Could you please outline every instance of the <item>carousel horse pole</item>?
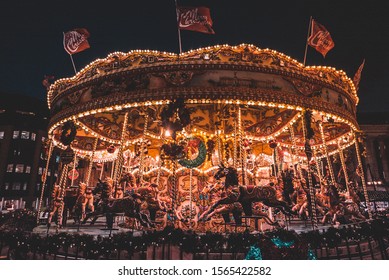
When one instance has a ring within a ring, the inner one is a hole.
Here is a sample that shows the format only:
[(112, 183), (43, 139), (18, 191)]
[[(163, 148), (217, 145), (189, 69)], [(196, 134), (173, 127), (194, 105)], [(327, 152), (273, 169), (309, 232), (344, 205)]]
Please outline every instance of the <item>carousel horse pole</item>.
[(113, 181), (113, 188), (114, 196), (116, 195), (116, 191), (118, 183), (119, 179), (120, 180), (123, 168), (124, 159), (123, 154), (124, 146), (126, 139), (127, 133), (126, 133), (128, 121), (129, 111), (125, 112), (122, 128), (120, 142), (120, 144), (117, 156), (115, 163), (115, 167), (113, 177), (111, 177)]
[(73, 186), (74, 182), (75, 173), (76, 169), (77, 153), (75, 152), (74, 152), (74, 158), (73, 162), (72, 175), (71, 182), (71, 186)]
[(143, 136), (141, 139), (140, 151), (139, 174), (139, 179), (141, 183), (143, 180), (144, 162), (144, 152), (146, 135), (148, 128), (149, 115), (147, 113), (143, 113), (145, 114), (144, 120), (143, 135)]
[(367, 208), (369, 219), (372, 219), (372, 214), (370, 206), (370, 200), (368, 195), (365, 177), (362, 160), (361, 161), (361, 157), (358, 138), (354, 130), (352, 130), (353, 138), (354, 138), (354, 142), (356, 153), (358, 163), (358, 167), (360, 167), (361, 176), (360, 174), (360, 176), (362, 183), (363, 190)]
[(40, 214), (41, 212), (42, 204), (45, 188), (47, 177), (49, 165), (52, 153), (54, 147), (53, 142), (54, 141), (50, 140), (49, 148), (47, 157), (46, 166), (42, 178), (42, 187), (39, 201), (37, 215), (37, 225), (39, 222)]
[(347, 171), (347, 169), (344, 156), (343, 151), (341, 147), (339, 140), (337, 144), (338, 148), (338, 152), (341, 162), (341, 164), (344, 176), (346, 188), (348, 192), (349, 190), (349, 179)]
[(301, 119), (302, 125), (303, 136), (305, 144), (305, 152), (307, 159), (308, 182), (310, 206), (311, 206), (311, 213), (312, 227), (314, 231), (318, 228), (318, 224), (316, 211), (315, 190), (313, 184), (310, 162), (312, 155), (312, 151), (310, 142), (309, 142), (313, 136), (309, 136), (309, 132), (308, 128), (311, 127), (310, 118), (309, 116), (311, 112), (303, 110), (302, 115), (303, 115)]
[(61, 178), (59, 186), (59, 192), (60, 200), (60, 205), (58, 209), (58, 216), (57, 229), (56, 228), (57, 232), (61, 226), (62, 228), (62, 222), (64, 206), (64, 197), (68, 170), (69, 164), (65, 164), (62, 171)]
[(319, 125), (319, 127), (322, 141), (324, 148), (325, 153), (327, 161), (327, 164), (330, 175), (332, 182), (332, 184), (335, 184), (335, 177), (331, 161), (330, 156), (328, 152), (328, 149), (326, 144), (324, 130), (322, 122), (320, 120)]

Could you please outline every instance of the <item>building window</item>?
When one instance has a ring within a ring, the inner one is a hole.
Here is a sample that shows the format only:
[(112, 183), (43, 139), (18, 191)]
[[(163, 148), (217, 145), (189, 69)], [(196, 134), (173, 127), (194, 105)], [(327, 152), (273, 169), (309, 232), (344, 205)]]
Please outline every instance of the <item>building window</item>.
[(19, 136), (19, 131), (13, 131), (13, 139), (17, 139)]
[(10, 183), (6, 182), (4, 186), (4, 189), (7, 190), (9, 189)]
[(15, 171), (15, 173), (23, 173), (24, 171), (24, 164), (16, 164)]
[(31, 140), (35, 141), (36, 139), (36, 134), (35, 133), (31, 133)]
[(23, 186), (23, 190), (27, 190), (27, 182), (24, 182)]
[(42, 175), (43, 169), (42, 167), (39, 167), (38, 172), (39, 175)]
[(30, 166), (26, 166), (25, 174), (26, 173), (28, 173), (28, 175), (31, 171), (31, 167)]
[(38, 182), (36, 186), (37, 191), (39, 191), (41, 186), (40, 182), (39, 184)]
[(7, 172), (9, 173), (13, 172), (13, 164), (8, 164), (7, 167)]
[(5, 132), (4, 131), (0, 131), (0, 139), (4, 139)]
[(26, 131), (22, 131), (21, 134), (21, 139), (29, 139), (30, 133), (31, 132)]
[(19, 182), (14, 182), (12, 188), (12, 190), (20, 190), (21, 188), (21, 183)]

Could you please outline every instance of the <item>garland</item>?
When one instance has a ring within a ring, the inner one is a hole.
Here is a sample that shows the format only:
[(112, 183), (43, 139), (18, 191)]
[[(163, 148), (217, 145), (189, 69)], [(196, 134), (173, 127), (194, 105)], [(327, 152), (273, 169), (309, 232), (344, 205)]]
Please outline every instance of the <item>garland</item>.
[(192, 160), (193, 159), (179, 159), (178, 163), (183, 166), (191, 169), (200, 166), (205, 161), (207, 154), (207, 150), (205, 145), (203, 141), (198, 138), (195, 137), (189, 138), (188, 143), (187, 150), (191, 144), (189, 143), (195, 143), (191, 146), (198, 149), (198, 154), (196, 158)]
[[(342, 244), (347, 240), (364, 241), (374, 239), (382, 242), (389, 234), (389, 222), (388, 218), (384, 218), (361, 223), (353, 227), (335, 228), (330, 228), (326, 231), (311, 231), (298, 234), (293, 231), (280, 230), (271, 232), (252, 234), (247, 232), (226, 234), (214, 233), (198, 234), (192, 231), (185, 231), (168, 227), (161, 231), (153, 231), (145, 232), (140, 236), (134, 236), (132, 232), (119, 233), (109, 237), (95, 236), (84, 234), (83, 235), (63, 233), (45, 236), (29, 232), (24, 229), (7, 228), (0, 231), (0, 244), (4, 247), (8, 246), (13, 253), (14, 258), (27, 259), (31, 252), (39, 254), (66, 254), (70, 249), (81, 257), (88, 259), (111, 259), (123, 257), (121, 251), (127, 252), (130, 259), (135, 252), (146, 252), (150, 246), (158, 247), (168, 245), (178, 246), (181, 251), (194, 254), (208, 252), (227, 252), (244, 253), (246, 258), (253, 259), (257, 258), (270, 259), (316, 259), (313, 248), (334, 248)], [(8, 224), (7, 220), (34, 224), (36, 220), (34, 214), (30, 211), (15, 212), (0, 216), (0, 225)]]

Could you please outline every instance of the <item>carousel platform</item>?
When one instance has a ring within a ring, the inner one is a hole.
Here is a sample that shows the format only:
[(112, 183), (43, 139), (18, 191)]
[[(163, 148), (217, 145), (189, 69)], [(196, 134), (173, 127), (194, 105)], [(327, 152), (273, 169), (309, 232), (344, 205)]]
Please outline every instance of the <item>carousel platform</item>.
[[(80, 235), (80, 234), (105, 237), (117, 234), (130, 233), (134, 236), (141, 236), (144, 232), (154, 230), (142, 228), (132, 227), (128, 225), (124, 226), (124, 218), (118, 216), (115, 221), (112, 229), (108, 228), (106, 225), (105, 217), (99, 217), (93, 226), (88, 223), (80, 225), (70, 222), (65, 226), (58, 228), (54, 222), (50, 227), (46, 224), (41, 224), (34, 228), (33, 233), (41, 235), (52, 235), (62, 233)], [(217, 233), (222, 234), (228, 234), (246, 231), (252, 234), (264, 233), (276, 230), (276, 228), (265, 223), (258, 223), (259, 217), (243, 217), (243, 222), (240, 226), (233, 223), (224, 224), (224, 231)], [(290, 219), (287, 222), (283, 221), (280, 223), (283, 229), (290, 231), (294, 231), (299, 234), (312, 231), (313, 227), (310, 220)], [(325, 231), (331, 228), (337, 228), (345, 226), (345, 225), (336, 226), (327, 224), (325, 225), (319, 224), (317, 230), (321, 231)], [(252, 223), (257, 221), (257, 225), (252, 230)], [(206, 233), (198, 232), (199, 236)]]
[(131, 232), (135, 236), (140, 236), (142, 233), (142, 231), (137, 230), (126, 227), (118, 226), (125, 221), (121, 217), (117, 217), (112, 229), (108, 228), (106, 225), (105, 217), (100, 217), (92, 226), (88, 223), (81, 225), (70, 222), (65, 226), (58, 228), (56, 224), (52, 222), (51, 226), (44, 224), (39, 225), (33, 229), (33, 233), (41, 235), (52, 235), (61, 233), (83, 235), (100, 236), (104, 237), (119, 233), (121, 234)]

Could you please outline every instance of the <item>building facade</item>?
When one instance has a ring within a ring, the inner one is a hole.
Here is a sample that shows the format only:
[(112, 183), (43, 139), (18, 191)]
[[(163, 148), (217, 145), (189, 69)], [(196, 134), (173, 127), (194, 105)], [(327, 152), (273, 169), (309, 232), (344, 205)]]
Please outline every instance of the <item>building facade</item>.
[[(38, 199), (42, 186), (41, 177), (44, 171), (46, 163), (43, 146), (43, 142), (47, 136), (47, 131), (48, 111), (44, 101), (27, 96), (4, 94), (0, 94), (0, 210), (7, 210), (22, 208), (36, 208)], [(49, 168), (48, 173), (48, 185), (53, 182), (57, 173)]]
[(370, 188), (376, 190), (389, 190), (389, 113), (359, 113), (358, 119), (361, 129), (363, 130), (366, 150), (366, 173), (367, 183)]

